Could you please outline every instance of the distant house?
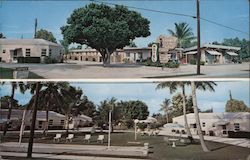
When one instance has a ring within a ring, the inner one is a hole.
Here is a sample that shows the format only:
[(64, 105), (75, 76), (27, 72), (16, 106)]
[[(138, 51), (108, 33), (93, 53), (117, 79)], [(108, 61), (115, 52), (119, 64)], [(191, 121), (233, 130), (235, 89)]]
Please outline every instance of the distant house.
[[(66, 127), (66, 116), (59, 113), (53, 111), (49, 111), (49, 129), (65, 129)], [(20, 129), (21, 124), (24, 111), (25, 110), (13, 109), (12, 108), (11, 118), (9, 124), (9, 130), (16, 130)], [(89, 117), (84, 115), (79, 115), (79, 116), (71, 118), (71, 120), (69, 124), (70, 128), (70, 129), (74, 129), (74, 128), (87, 126), (91, 124), (92, 124), (92, 118)], [(39, 130), (40, 129), (41, 130), (45, 128), (46, 122), (46, 111), (37, 111), (36, 123), (35, 128)], [(0, 109), (0, 130), (3, 130), (4, 123), (7, 121), (8, 109)], [(25, 129), (30, 129), (32, 116), (32, 110), (28, 110), (26, 111), (25, 122)]]
[[(228, 46), (220, 45), (208, 44), (205, 44), (201, 45), (201, 61), (202, 61), (206, 64), (219, 64), (232, 63), (234, 59), (238, 57), (237, 50), (238, 52), (241, 48), (240, 47)], [(197, 55), (197, 46), (193, 46), (195, 47), (192, 47), (184, 49), (183, 53), (182, 62), (185, 63), (191, 63), (189, 62), (193, 59), (196, 59)]]
[(124, 58), (128, 60), (128, 61), (133, 63), (140, 62), (144, 61), (151, 57), (151, 49), (152, 51), (151, 47), (145, 47), (141, 48), (135, 47), (126, 47), (121, 50), (117, 50), (118, 53), (124, 53)]
[[(43, 39), (0, 39), (0, 60), (3, 62), (10, 63), (25, 62), (29, 61), (36, 62), (40, 63), (39, 62), (43, 61), (45, 57), (49, 57), (53, 59), (60, 60), (61, 57), (64, 52), (64, 48), (60, 45)], [(24, 58), (19, 58), (19, 57), (23, 57)]]
[(93, 121), (92, 118), (85, 115), (79, 115), (75, 117), (72, 117), (72, 118), (69, 124), (69, 128), (71, 129), (83, 127), (91, 125)]
[[(111, 54), (110, 61), (113, 62), (120, 63), (124, 63), (125, 61), (132, 62), (132, 63), (145, 60), (149, 57), (151, 57), (151, 47), (142, 48), (132, 47), (125, 47), (122, 49), (118, 49), (113, 53)], [(79, 49), (69, 50), (69, 54), (65, 55), (66, 58), (70, 60), (82, 61), (86, 61), (101, 62), (103, 61), (101, 54), (96, 49), (92, 49), (86, 48), (88, 49)]]
[[(57, 113), (53, 111), (49, 111), (49, 128), (54, 129), (63, 129), (65, 124), (65, 116), (61, 114)], [(20, 128), (22, 120), (24, 110), (12, 109), (12, 111), (10, 121), (9, 130), (16, 130)], [(36, 123), (35, 127), (37, 128), (35, 129), (44, 129), (46, 120), (46, 111), (37, 111)], [(25, 128), (28, 129), (30, 128), (31, 124), (32, 114), (32, 110), (27, 110), (26, 113), (25, 124)], [(7, 121), (8, 109), (0, 109), (0, 116), (1, 121)], [(1, 131), (2, 129), (2, 127), (0, 127)]]
[[(227, 137), (231, 134), (238, 135), (242, 133), (250, 135), (250, 113), (246, 112), (226, 113), (228, 112), (224, 113), (199, 113), (200, 120), (203, 133), (207, 135), (223, 136)], [(197, 134), (197, 129), (196, 124), (195, 117), (194, 113), (188, 113), (187, 116), (188, 126), (190, 127), (192, 134)], [(183, 115), (173, 118), (173, 123), (176, 123), (184, 126), (184, 119)]]

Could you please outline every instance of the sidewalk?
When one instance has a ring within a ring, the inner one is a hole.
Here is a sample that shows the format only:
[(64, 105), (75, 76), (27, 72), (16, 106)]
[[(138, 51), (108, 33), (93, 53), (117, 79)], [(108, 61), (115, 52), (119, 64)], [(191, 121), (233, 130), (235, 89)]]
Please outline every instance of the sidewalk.
[[(223, 143), (231, 145), (239, 146), (240, 147), (250, 148), (250, 139), (242, 138), (227, 138), (223, 137), (209, 136), (204, 136), (204, 138), (205, 140), (214, 142)], [(161, 135), (174, 136), (183, 137), (187, 137), (187, 134), (179, 136), (181, 135), (179, 134), (173, 134), (162, 131), (158, 134)], [(197, 135), (193, 135), (194, 140), (195, 139), (199, 139), (199, 136)]]
[[(111, 146), (109, 150), (107, 146), (91, 145), (85, 145), (63, 144), (52, 144), (34, 143), (33, 148), (33, 153), (46, 154), (60, 154), (64, 155), (85, 156), (90, 156), (105, 157), (109, 157), (130, 158), (147, 158), (147, 150), (142, 147), (133, 147), (115, 146)], [(22, 143), (20, 147), (17, 142), (8, 142), (0, 144), (0, 148), (1, 152), (16, 152), (27, 153), (28, 143)]]
[[(33, 153), (32, 156), (34, 158), (48, 159), (52, 159), (69, 160), (139, 160), (141, 159), (124, 158), (119, 158), (103, 157), (87, 156), (80, 156), (64, 155), (48, 154), (39, 154)], [(7, 152), (0, 152), (0, 155), (7, 157), (20, 157), (25, 158), (27, 155), (27, 153), (23, 153)]]

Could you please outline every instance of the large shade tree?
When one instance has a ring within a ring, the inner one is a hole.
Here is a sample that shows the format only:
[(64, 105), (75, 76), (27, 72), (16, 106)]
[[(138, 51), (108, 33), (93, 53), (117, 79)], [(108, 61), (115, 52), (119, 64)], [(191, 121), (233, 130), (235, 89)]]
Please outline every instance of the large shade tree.
[(141, 14), (134, 11), (130, 11), (127, 7), (119, 5), (112, 7), (102, 4), (90, 3), (92, 4), (87, 5), (84, 7), (76, 9), (67, 20), (67, 25), (61, 27), (62, 33), (65, 39), (70, 43), (74, 43), (85, 44), (99, 51), (102, 56), (104, 66), (110, 63), (110, 55), (117, 49), (122, 48), (130, 44), (131, 40), (133, 40), (137, 37), (146, 37), (150, 35), (149, 26), (149, 21), (141, 16)]
[(184, 47), (189, 47), (192, 42), (195, 38), (193, 34), (192, 29), (186, 22), (181, 22), (179, 23), (175, 23), (175, 28), (174, 30), (168, 29), (169, 34), (177, 38), (177, 46), (179, 47), (186, 48)]

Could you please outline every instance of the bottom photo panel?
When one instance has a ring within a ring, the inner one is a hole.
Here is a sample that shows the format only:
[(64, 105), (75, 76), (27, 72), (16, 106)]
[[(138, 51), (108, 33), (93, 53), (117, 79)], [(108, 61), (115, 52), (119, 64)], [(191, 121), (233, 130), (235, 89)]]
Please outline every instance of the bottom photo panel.
[(0, 113), (0, 159), (37, 159), (46, 160), (50, 159), (85, 160), (89, 159), (102, 160), (122, 160), (126, 159), (133, 160), (139, 159), (166, 160), (237, 160), (250, 160), (250, 132), (249, 81), (170, 81), (148, 82), (107, 82), (43, 81), (2, 81), (0, 87), (1, 108)]

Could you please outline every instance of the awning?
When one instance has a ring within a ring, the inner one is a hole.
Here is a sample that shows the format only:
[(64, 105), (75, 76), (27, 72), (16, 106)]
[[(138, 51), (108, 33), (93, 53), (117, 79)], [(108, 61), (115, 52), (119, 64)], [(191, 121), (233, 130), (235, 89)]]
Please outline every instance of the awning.
[(224, 121), (222, 120), (214, 123), (213, 124), (217, 126), (226, 125), (230, 123), (229, 121)]
[(38, 118), (35, 120), (40, 121), (46, 121), (46, 118)]
[(12, 48), (14, 49), (10, 49), (10, 51), (21, 50), (23, 48)]
[(233, 56), (238, 56), (238, 54), (234, 52), (226, 52), (228, 55)]
[(206, 52), (212, 55), (223, 55), (219, 52), (215, 51), (211, 51), (207, 50)]
[(192, 51), (184, 53), (188, 55), (189, 53), (189, 55), (194, 54), (198, 53), (196, 52), (198, 51)]

